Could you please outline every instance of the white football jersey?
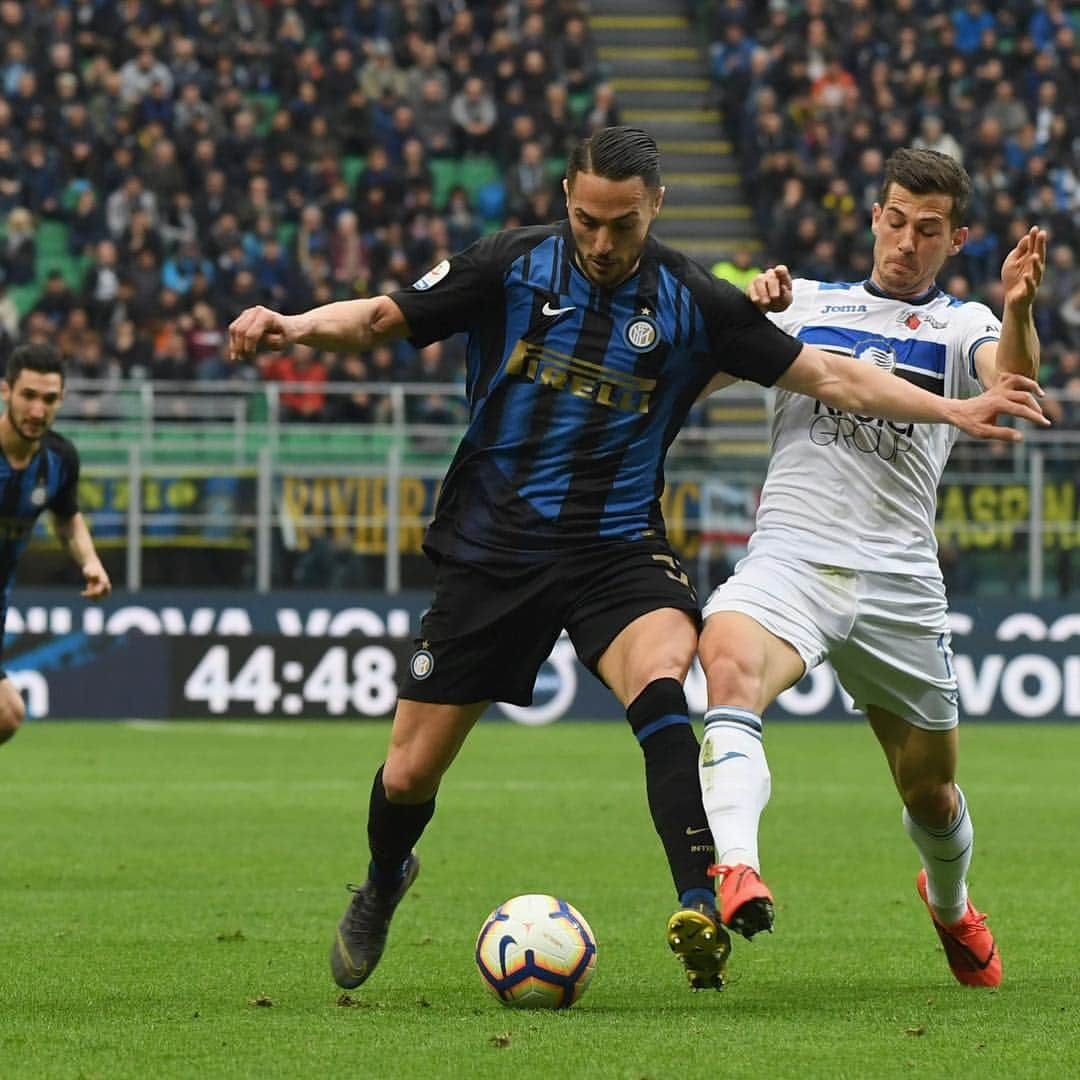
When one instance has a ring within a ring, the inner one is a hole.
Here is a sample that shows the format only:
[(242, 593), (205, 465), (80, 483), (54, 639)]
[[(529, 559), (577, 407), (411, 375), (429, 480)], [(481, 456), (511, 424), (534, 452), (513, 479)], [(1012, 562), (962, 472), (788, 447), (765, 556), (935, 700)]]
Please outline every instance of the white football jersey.
[[(888, 573), (939, 574), (934, 526), (938, 484), (958, 431), (946, 424), (904, 424), (842, 413), (804, 395), (778, 390), (772, 429), (772, 452), (751, 546), (778, 543), (800, 558), (829, 565)], [(962, 302), (935, 288), (916, 303), (883, 296), (872, 283), (831, 284), (801, 279), (794, 281), (794, 300), (785, 312), (768, 315), (778, 326), (808, 344), (875, 364), (931, 392), (960, 399), (982, 392), (974, 366), (974, 353), (980, 344), (1000, 338), (1000, 321), (981, 303)]]

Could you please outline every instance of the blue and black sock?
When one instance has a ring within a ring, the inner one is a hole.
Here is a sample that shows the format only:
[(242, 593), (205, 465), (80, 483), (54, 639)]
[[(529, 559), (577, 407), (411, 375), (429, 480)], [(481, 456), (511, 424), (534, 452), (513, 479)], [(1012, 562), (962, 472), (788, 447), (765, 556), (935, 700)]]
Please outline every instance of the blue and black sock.
[(627, 708), (627, 719), (644, 753), (648, 802), (654, 825), (664, 847), (680, 903), (686, 906), (702, 902), (715, 904), (715, 893), (707, 871), (713, 860), (714, 848), (702, 803), (698, 766), (699, 747), (689, 720), (688, 707), (682, 686), (675, 678), (662, 678), (651, 682)]
[(435, 811), (435, 797), (419, 804), (392, 803), (388, 800), (383, 782), (383, 770), (380, 766), (373, 783), (369, 807), (368, 834), (371, 857), (369, 875), (380, 890), (394, 888), (401, 880), (404, 865)]

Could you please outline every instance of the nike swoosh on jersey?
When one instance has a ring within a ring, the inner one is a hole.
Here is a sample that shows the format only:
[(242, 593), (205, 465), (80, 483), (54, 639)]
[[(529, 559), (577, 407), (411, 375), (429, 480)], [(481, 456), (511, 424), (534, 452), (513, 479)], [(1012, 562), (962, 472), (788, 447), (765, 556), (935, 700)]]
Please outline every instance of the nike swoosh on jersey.
[(552, 308), (549, 302), (546, 301), (541, 309), (541, 313), (545, 316), (552, 317), (575, 310), (575, 305), (559, 308)]

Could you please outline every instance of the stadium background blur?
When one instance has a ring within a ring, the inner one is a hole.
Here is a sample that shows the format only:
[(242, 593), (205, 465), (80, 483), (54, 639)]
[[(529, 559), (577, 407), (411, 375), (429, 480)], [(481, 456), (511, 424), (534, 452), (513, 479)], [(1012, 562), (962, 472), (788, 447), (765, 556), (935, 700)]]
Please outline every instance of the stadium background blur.
[[(658, 234), (740, 285), (775, 260), (816, 279), (860, 280), (871, 269), (868, 221), (885, 157), (899, 145), (933, 146), (963, 161), (976, 187), (969, 243), (942, 273), (946, 291), (1000, 308), (1002, 256), (1032, 222), (1049, 230), (1049, 266), (1036, 311), (1054, 432), (1030, 436), (1021, 450), (961, 444), (946, 479), (938, 529), (952, 595), (1067, 596), (1074, 590), (1080, 545), (1080, 272), (1077, 268), (1080, 12), (1057, 1), (902, 0), (883, 8), (866, 0), (505, 0), (238, 0), (0, 3), (0, 329), (5, 342), (53, 340), (68, 358), (72, 389), (59, 426), (84, 454), (83, 503), (117, 586), (190, 585), (269, 589), (425, 587), (430, 580), (418, 541), (465, 414), (461, 394), (463, 342), (384, 348), (365, 356), (330, 356), (302, 347), (246, 365), (227, 359), (225, 327), (241, 309), (259, 302), (287, 311), (399, 287), (489, 230), (561, 217), (561, 179), (568, 146), (597, 127), (624, 121), (650, 128), (660, 141), (669, 193)], [(702, 403), (672, 454), (666, 508), (674, 541), (706, 585), (723, 575), (748, 532), (767, 447), (768, 396), (739, 387)], [(70, 582), (70, 571), (43, 538), (21, 572), (22, 584)]]

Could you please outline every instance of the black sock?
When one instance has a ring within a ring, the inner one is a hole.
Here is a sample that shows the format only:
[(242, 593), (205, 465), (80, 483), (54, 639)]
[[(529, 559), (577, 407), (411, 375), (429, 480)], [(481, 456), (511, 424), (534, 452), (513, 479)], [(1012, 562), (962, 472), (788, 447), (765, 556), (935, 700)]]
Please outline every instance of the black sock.
[(687, 904), (700, 900), (711, 901), (716, 892), (707, 870), (714, 859), (714, 846), (703, 807), (698, 767), (699, 745), (689, 721), (687, 704), (681, 684), (672, 677), (651, 682), (627, 708), (627, 719), (644, 752), (648, 801), (655, 827), (664, 847), (680, 903)]
[(401, 878), (403, 865), (435, 812), (435, 797), (420, 804), (395, 804), (388, 801), (383, 781), (383, 770), (381, 766), (374, 778), (369, 807), (368, 830), (369, 845), (372, 857), (368, 875), (380, 886), (394, 886)]

